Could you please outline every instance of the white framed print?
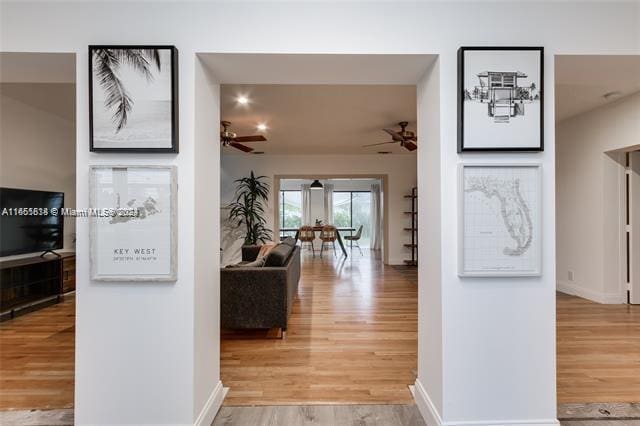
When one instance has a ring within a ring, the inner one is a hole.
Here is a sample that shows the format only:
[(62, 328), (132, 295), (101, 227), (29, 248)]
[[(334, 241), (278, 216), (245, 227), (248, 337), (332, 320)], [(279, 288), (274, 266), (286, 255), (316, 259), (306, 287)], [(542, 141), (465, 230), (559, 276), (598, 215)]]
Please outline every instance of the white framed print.
[(90, 166), (90, 262), (92, 279), (100, 281), (175, 281), (177, 277), (177, 174), (175, 166)]
[(542, 184), (541, 165), (537, 163), (513, 164), (488, 164), (464, 163), (459, 165), (459, 184), (458, 275), (464, 277), (504, 277), (539, 276), (542, 272)]

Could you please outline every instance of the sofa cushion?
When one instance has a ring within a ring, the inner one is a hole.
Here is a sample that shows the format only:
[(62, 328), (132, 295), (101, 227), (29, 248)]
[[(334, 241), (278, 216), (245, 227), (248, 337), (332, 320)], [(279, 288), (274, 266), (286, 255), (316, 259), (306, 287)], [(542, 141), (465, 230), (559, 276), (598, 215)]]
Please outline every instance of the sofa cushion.
[(294, 247), (288, 244), (281, 243), (271, 250), (267, 256), (265, 262), (264, 267), (281, 267), (285, 265), (294, 248)]

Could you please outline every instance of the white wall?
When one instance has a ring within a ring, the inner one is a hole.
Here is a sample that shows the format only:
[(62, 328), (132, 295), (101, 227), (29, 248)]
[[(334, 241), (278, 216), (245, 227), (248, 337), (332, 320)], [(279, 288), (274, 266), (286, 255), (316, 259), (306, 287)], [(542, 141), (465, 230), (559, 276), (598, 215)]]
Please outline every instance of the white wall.
[[(636, 146), (640, 147), (640, 92), (615, 102), (569, 119), (558, 124), (556, 130), (557, 147), (556, 151), (557, 249), (557, 281), (559, 290), (603, 303), (624, 303), (626, 299), (626, 278), (621, 262), (624, 257), (623, 225), (624, 211), (624, 155), (614, 151)], [(574, 279), (569, 280), (569, 271), (573, 271)]]
[[(75, 208), (76, 189), (75, 166), (76, 137), (75, 132), (75, 85), (63, 83), (0, 83), (0, 186), (6, 187), (65, 192), (65, 207)], [(64, 222), (64, 250), (74, 250), (75, 220), (67, 216)]]
[[(252, 169), (257, 175), (265, 175), (270, 178), (269, 183), (273, 186), (273, 176), (278, 175), (358, 175), (388, 175), (389, 189), (384, 201), (389, 203), (389, 241), (384, 243), (389, 250), (389, 264), (401, 264), (411, 254), (401, 245), (410, 241), (410, 235), (402, 229), (411, 225), (408, 217), (402, 213), (410, 210), (410, 204), (403, 196), (411, 193), (411, 188), (417, 185), (416, 155), (341, 155), (323, 156), (249, 155), (223, 155), (221, 163), (222, 171), (222, 202), (228, 204), (235, 190), (233, 180), (249, 175)], [(324, 210), (323, 191), (312, 191), (312, 212), (323, 212), (319, 218), (324, 220)], [(273, 190), (272, 186), (267, 212), (267, 222), (272, 228), (275, 222), (274, 213)]]
[[(421, 260), (418, 265), (419, 290), (418, 299), (418, 379), (415, 384), (417, 404), (426, 420), (436, 424), (442, 421), (444, 400), (443, 316), (442, 263), (442, 215), (441, 206), (442, 180), (440, 122), (440, 64), (438, 60), (425, 74), (417, 87), (417, 98), (418, 116), (422, 118), (418, 123), (418, 134), (431, 143), (421, 144), (418, 149), (419, 157), (423, 159), (418, 170), (418, 209), (419, 213), (418, 241)], [(420, 324), (429, 324), (428, 328)]]
[[(193, 423), (196, 404), (194, 377), (195, 324), (194, 257), (196, 234), (194, 215), (195, 155), (194, 112), (195, 92), (194, 57), (196, 52), (367, 53), (430, 53), (439, 55), (439, 97), (437, 110), (422, 108), (418, 122), (439, 129), (437, 140), (426, 140), (418, 152), (418, 171), (424, 179), (435, 173), (433, 183), (419, 186), (426, 191), (420, 220), (439, 219), (439, 229), (424, 229), (438, 237), (433, 243), (421, 238), (421, 256), (435, 254), (438, 265), (432, 273), (422, 267), (419, 282), (419, 331), (433, 348), (427, 351), (422, 339), (419, 346), (418, 397), (422, 413), (435, 425), (440, 419), (448, 424), (555, 424), (555, 221), (554, 54), (640, 54), (638, 2), (447, 2), (401, 3), (402, 31), (388, 19), (399, 16), (398, 3), (280, 3), (276, 2), (128, 3), (107, 2), (93, 3), (63, 2), (32, 3), (20, 2), (1, 3), (0, 30), (1, 50), (14, 51), (77, 52), (77, 205), (88, 206), (87, 164), (126, 163), (176, 164), (179, 169), (179, 281), (174, 284), (100, 284), (89, 281), (88, 256), (78, 257), (78, 313), (76, 339), (76, 422), (81, 423)], [(88, 154), (86, 137), (88, 133), (87, 45), (93, 43), (174, 43), (180, 51), (180, 154), (160, 156)], [(456, 165), (461, 161), (537, 161), (543, 163), (543, 269), (543, 277), (523, 279), (461, 279), (456, 275), (457, 229)], [(545, 153), (536, 154), (456, 154), (456, 113), (457, 47), (469, 45), (545, 45)], [(78, 253), (88, 253), (88, 228), (78, 223)], [(434, 356), (442, 359), (442, 368), (427, 369)], [(259, 28), (259, 31), (238, 31), (238, 20), (244, 28)], [(220, 184), (214, 175), (209, 177), (212, 189)], [(208, 124), (217, 128), (217, 117), (211, 116)], [(434, 299), (424, 294), (427, 288), (433, 289)], [(439, 321), (427, 322), (432, 311)], [(431, 132), (421, 127), (418, 134)]]
[(220, 195), (220, 186), (211, 184), (219, 181), (220, 173), (216, 167), (211, 167), (211, 163), (219, 163), (220, 150), (217, 143), (210, 143), (218, 137), (218, 126), (210, 126), (210, 120), (219, 121), (219, 86), (214, 76), (210, 75), (197, 58), (195, 68), (195, 83), (199, 89), (196, 93), (195, 114), (195, 168), (194, 173), (198, 178), (195, 182), (195, 203), (194, 207), (195, 227), (198, 236), (195, 242), (195, 256), (192, 260), (195, 268), (194, 297), (194, 366), (193, 370), (194, 390), (193, 417), (198, 424), (209, 425), (222, 401), (226, 392), (221, 389), (220, 375), (219, 298), (219, 261), (220, 235), (218, 202)]

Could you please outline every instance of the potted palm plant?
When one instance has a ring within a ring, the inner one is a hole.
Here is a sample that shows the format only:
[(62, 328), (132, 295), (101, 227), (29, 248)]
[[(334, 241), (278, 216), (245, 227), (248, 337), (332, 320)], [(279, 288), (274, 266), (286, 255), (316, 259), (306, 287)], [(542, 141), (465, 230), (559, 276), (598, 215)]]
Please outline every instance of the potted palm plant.
[(264, 243), (272, 239), (272, 231), (266, 227), (265, 206), (268, 200), (269, 188), (268, 183), (264, 182), (267, 176), (255, 176), (252, 170), (250, 176), (235, 180), (237, 186), (234, 200), (230, 205), (229, 219), (232, 221), (237, 221), (237, 227), (244, 226), (245, 230), (244, 245), (255, 245), (259, 242)]

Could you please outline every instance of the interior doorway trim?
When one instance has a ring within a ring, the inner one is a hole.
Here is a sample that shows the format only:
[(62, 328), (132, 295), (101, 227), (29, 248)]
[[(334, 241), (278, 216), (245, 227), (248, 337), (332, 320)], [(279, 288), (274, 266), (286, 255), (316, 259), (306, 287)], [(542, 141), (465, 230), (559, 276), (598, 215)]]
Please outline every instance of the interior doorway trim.
[(274, 175), (273, 180), (273, 187), (275, 196), (273, 197), (274, 209), (274, 237), (280, 235), (280, 225), (279, 221), (280, 213), (280, 206), (278, 193), (281, 180), (286, 179), (299, 179), (312, 180), (317, 179), (321, 180), (334, 179), (379, 179), (382, 183), (383, 205), (383, 233), (382, 256), (384, 264), (389, 264), (389, 252), (387, 245), (389, 234), (389, 226), (388, 222), (389, 212), (388, 203), (386, 199), (388, 192), (388, 174), (289, 174), (287, 175)]

